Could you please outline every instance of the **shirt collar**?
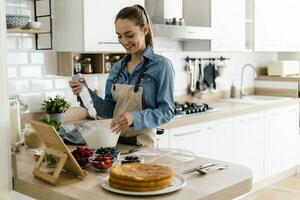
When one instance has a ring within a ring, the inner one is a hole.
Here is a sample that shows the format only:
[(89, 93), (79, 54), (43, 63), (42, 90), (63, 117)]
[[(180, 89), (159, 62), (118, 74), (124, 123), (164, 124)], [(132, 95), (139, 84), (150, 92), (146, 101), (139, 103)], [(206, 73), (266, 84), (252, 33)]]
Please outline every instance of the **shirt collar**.
[[(146, 59), (153, 60), (154, 58), (154, 52), (151, 46), (149, 45), (148, 45), (145, 50), (143, 54), (143, 57), (148, 58)], [(129, 61), (131, 55), (130, 54), (126, 54), (123, 59), (122, 61), (122, 65), (127, 62), (128, 62), (128, 59)]]
[(154, 58), (154, 52), (151, 46), (149, 45), (148, 45), (145, 50), (143, 54), (143, 56), (151, 60), (155, 59)]

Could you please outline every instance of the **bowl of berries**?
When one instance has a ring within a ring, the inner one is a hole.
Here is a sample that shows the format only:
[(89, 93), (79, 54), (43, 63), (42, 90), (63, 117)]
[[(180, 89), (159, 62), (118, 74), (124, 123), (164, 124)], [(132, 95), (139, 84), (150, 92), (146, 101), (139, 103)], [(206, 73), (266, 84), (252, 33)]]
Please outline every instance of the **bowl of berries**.
[(82, 168), (86, 167), (86, 166), (89, 162), (89, 158), (93, 155), (93, 151), (90, 149), (86, 147), (80, 147), (78, 145), (76, 149), (72, 151), (72, 154), (77, 162)]
[(120, 155), (119, 151), (117, 147), (103, 147), (96, 149), (95, 154), (99, 156), (110, 156), (114, 159), (112, 160), (116, 160), (119, 156)]
[(105, 172), (114, 165), (114, 160), (112, 156), (107, 156), (95, 155), (89, 158), (89, 162), (96, 172)]

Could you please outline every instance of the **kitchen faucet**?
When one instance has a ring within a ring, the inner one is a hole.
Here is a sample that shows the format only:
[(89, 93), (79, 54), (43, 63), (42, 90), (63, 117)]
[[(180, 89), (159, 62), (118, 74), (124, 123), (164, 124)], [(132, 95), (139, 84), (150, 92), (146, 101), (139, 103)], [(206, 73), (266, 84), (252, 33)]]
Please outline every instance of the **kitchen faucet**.
[(241, 78), (240, 93), (240, 99), (244, 96), (243, 91), (243, 79), (244, 71), (246, 67), (251, 67), (253, 69), (254, 73), (254, 77), (256, 78), (257, 76), (256, 71), (253, 65), (251, 64), (246, 64), (242, 67), (241, 74)]

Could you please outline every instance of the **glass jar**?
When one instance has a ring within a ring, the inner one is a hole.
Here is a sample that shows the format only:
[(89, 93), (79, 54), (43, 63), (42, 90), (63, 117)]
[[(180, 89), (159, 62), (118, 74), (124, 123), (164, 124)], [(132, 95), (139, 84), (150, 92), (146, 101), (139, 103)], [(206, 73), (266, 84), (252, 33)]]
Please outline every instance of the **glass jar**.
[(82, 65), (83, 71), (86, 75), (87, 74), (93, 73), (93, 71), (91, 63), (91, 58), (86, 58), (82, 61)]
[(14, 95), (9, 97), (10, 103), (10, 118), (11, 136), (11, 144), (14, 145), (18, 142), (20, 141), (21, 133), (21, 128), (20, 111), (20, 106), (19, 97), (18, 95)]
[(39, 148), (41, 146), (42, 142), (40, 137), (36, 131), (35, 131), (31, 125), (32, 124), (25, 124), (25, 128), (23, 133), (24, 135), (24, 141), (25, 145), (29, 148)]
[(111, 61), (110, 56), (105, 56), (105, 73), (109, 73), (110, 72), (112, 68), (112, 64)]
[(113, 57), (112, 55), (111, 62), (111, 66), (112, 66), (117, 62), (120, 60), (120, 55), (114, 55)]
[(74, 59), (74, 74), (81, 73), (82, 67), (81, 68), (80, 57), (79, 56), (75, 56)]

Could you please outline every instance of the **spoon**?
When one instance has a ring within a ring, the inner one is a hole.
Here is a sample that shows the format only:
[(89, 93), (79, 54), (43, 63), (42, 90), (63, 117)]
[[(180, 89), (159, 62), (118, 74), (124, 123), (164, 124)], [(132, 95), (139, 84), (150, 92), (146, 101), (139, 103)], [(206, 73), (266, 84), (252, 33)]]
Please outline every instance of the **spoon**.
[(212, 172), (220, 170), (223, 170), (228, 168), (228, 165), (223, 165), (225, 166), (221, 166), (212, 171), (210, 171), (210, 168), (201, 169), (195, 170), (202, 175), (204, 175), (208, 173), (208, 172)]

